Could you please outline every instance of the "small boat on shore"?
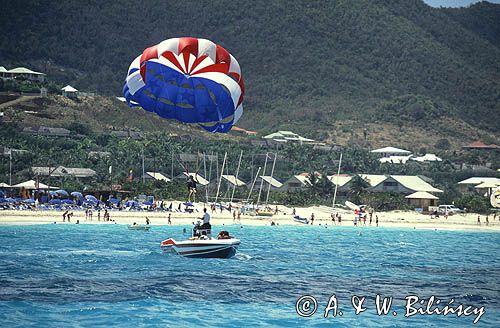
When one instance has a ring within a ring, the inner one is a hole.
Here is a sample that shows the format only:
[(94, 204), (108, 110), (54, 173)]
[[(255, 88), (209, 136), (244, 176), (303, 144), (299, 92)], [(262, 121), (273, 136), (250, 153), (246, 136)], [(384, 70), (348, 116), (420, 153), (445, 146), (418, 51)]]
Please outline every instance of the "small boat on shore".
[(293, 218), (294, 221), (300, 223), (305, 224), (309, 224), (309, 220), (306, 218), (301, 217), (297, 215), (296, 214)]
[(132, 224), (134, 225), (129, 225), (128, 228), (130, 230), (142, 230), (146, 231), (150, 230), (150, 226), (148, 225)]
[(258, 216), (272, 217), (275, 214), (272, 211), (258, 210), (256, 212), (257, 217)]

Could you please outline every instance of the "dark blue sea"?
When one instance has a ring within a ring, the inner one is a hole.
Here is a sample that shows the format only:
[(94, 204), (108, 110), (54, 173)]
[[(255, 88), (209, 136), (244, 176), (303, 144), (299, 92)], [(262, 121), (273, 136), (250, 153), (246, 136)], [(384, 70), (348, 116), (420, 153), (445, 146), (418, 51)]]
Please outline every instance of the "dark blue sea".
[[(233, 225), (223, 227), (241, 239), (241, 246), (236, 257), (229, 259), (190, 259), (162, 252), (158, 244), (167, 237), (183, 240), (182, 226), (153, 226), (150, 231), (129, 231), (125, 225), (0, 225), (0, 327), (473, 327), (500, 327), (500, 233), (318, 226), (293, 226), (257, 227)], [(415, 314), (405, 318), (408, 295), (415, 295), (425, 302), (433, 295), (441, 303), (430, 308), (441, 308), (445, 305), (469, 307), (469, 316)], [(377, 295), (394, 298), (388, 315), (377, 315), (375, 301)], [(351, 300), (353, 295), (366, 298), (361, 305), (366, 310), (356, 315)], [(332, 294), (337, 302), (336, 316), (330, 310), (324, 318), (325, 309)], [(472, 323), (478, 317), (470, 311), (481, 308), (485, 311), (476, 324)], [(304, 297), (297, 308), (297, 300), (306, 295), (310, 296), (309, 303)]]

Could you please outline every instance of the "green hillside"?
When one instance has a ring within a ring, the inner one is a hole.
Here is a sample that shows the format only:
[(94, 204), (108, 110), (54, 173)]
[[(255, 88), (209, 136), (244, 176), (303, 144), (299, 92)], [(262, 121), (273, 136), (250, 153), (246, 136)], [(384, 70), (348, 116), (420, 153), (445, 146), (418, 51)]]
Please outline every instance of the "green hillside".
[(401, 124), (439, 133), (443, 120), (453, 120), (446, 128), (458, 131), (465, 125), (483, 130), (494, 136), (500, 131), (500, 53), (498, 38), (499, 5), (482, 4), (463, 9), (433, 9), (419, 0), (279, 1), (209, 1), (189, 0), (181, 2), (149, 1), (138, 5), (137, 1), (104, 2), (98, 1), (63, 1), (49, 4), (32, 0), (12, 3), (1, 11), (0, 64), (7, 67), (20, 65), (43, 71), (58, 82), (109, 95), (119, 95), (128, 65), (146, 47), (171, 37), (192, 36), (208, 38), (226, 47), (240, 62), (247, 85), (246, 110), (240, 125), (246, 128), (265, 132), (281, 128), (289, 128), (300, 133), (313, 131), (324, 140), (340, 138), (336, 132), (339, 122), (355, 122), (359, 125), (374, 124)]

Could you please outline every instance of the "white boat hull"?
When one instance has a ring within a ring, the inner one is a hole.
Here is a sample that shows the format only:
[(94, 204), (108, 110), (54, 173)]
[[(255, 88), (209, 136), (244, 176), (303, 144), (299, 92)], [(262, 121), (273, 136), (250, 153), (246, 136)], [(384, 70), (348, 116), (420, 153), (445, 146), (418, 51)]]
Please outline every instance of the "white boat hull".
[(236, 253), (237, 249), (240, 244), (240, 240), (232, 238), (230, 239), (218, 239), (196, 240), (189, 240), (177, 242), (173, 239), (167, 239), (161, 243), (161, 248), (165, 250), (170, 250), (178, 254), (186, 257), (201, 258), (228, 258), (233, 257)]

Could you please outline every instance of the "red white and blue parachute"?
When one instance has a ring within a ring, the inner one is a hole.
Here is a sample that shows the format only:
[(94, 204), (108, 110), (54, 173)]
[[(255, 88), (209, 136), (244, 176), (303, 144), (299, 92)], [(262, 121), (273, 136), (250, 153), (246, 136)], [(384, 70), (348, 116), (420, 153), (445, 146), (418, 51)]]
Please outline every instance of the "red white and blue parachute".
[(169, 39), (147, 49), (133, 61), (129, 68), (123, 90), (123, 94), (130, 106), (140, 106), (148, 111), (156, 113), (163, 118), (174, 119), (187, 123), (196, 123), (210, 132), (228, 132), (232, 126), (241, 116), (243, 112), (244, 82), (238, 62), (226, 49), (208, 40), (189, 37)]

